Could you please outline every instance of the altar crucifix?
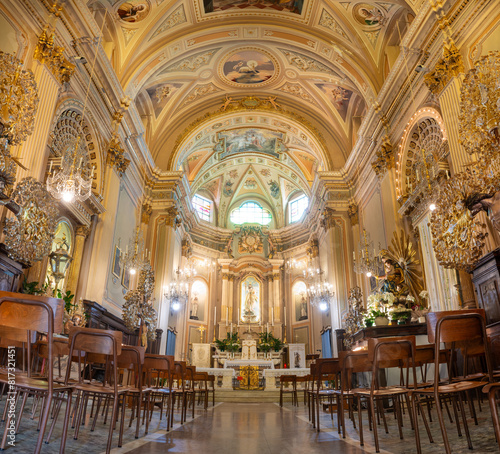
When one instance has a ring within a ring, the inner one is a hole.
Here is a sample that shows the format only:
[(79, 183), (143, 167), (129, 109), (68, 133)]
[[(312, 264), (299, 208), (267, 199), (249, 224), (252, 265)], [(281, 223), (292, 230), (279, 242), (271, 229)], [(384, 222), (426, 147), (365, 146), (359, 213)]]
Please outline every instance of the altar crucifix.
[(200, 343), (203, 343), (203, 336), (205, 329), (206, 328), (202, 325), (201, 324), (197, 330), (200, 332)]

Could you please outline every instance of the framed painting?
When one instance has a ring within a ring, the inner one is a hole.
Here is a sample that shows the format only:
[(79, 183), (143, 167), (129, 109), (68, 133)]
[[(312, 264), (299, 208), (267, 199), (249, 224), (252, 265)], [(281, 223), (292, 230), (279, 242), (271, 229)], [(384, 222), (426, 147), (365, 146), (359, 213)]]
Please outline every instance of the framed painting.
[(130, 286), (130, 271), (128, 267), (124, 267), (123, 271), (122, 282), (122, 286), (126, 288), (128, 290)]
[(121, 249), (117, 246), (119, 245), (115, 245), (114, 255), (113, 256), (112, 273), (116, 278), (121, 279), (122, 275), (122, 269), (123, 267), (121, 259)]

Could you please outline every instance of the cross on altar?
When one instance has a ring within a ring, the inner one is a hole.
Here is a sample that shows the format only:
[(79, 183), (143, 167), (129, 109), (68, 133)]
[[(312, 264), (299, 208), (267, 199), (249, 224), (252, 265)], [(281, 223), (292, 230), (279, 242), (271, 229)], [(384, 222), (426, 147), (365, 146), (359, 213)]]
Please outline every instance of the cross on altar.
[(205, 330), (205, 327), (203, 325), (199, 325), (201, 326), (197, 329), (200, 333), (200, 343), (203, 343), (203, 334)]

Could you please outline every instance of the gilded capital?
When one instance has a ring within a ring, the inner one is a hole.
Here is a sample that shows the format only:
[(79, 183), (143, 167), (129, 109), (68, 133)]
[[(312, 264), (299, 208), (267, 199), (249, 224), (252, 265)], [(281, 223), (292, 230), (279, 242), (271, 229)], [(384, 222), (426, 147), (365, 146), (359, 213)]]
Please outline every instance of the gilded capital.
[(178, 212), (176, 207), (172, 206), (167, 209), (167, 212), (165, 218), (166, 225), (173, 227), (176, 229), (180, 224), (180, 220), (178, 217)]
[(321, 224), (324, 229), (328, 230), (336, 225), (336, 222), (333, 217), (335, 210), (331, 208), (327, 207), (326, 207), (322, 214)]
[(359, 221), (359, 209), (357, 203), (353, 203), (349, 205), (347, 214), (348, 214), (352, 226), (358, 225)]
[(387, 171), (394, 167), (395, 160), (392, 145), (387, 137), (386, 137), (378, 150), (375, 155), (375, 159), (371, 164), (374, 171), (379, 178), (383, 177)]
[(439, 95), (449, 81), (453, 78), (464, 72), (464, 67), (462, 57), (459, 51), (453, 43), (452, 43), (443, 47), (443, 56), (436, 64), (433, 70), (424, 76), (424, 80), (427, 86), (432, 93)]
[(145, 224), (149, 224), (150, 218), (153, 210), (151, 205), (147, 203), (144, 203), (142, 206), (141, 218), (141, 222)]
[(53, 33), (48, 33), (48, 25), (43, 30), (36, 45), (33, 58), (43, 64), (46, 64), (52, 73), (58, 78), (61, 83), (68, 83), (75, 70), (75, 65), (69, 62), (63, 55), (65, 49), (60, 46), (55, 46)]
[(85, 239), (90, 233), (91, 229), (87, 226), (78, 226), (75, 232), (76, 236), (83, 236)]
[(121, 145), (118, 135), (114, 134), (108, 146), (106, 163), (110, 166), (114, 167), (120, 176), (121, 177), (123, 176), (131, 161), (124, 157), (125, 152)]

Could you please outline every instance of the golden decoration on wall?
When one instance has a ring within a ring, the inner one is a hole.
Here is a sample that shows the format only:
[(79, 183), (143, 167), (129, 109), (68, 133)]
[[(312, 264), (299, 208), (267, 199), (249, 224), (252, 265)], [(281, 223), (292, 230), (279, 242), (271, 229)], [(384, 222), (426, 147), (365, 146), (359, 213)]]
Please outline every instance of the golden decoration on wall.
[[(391, 243), (387, 250), (381, 251), (380, 255), (384, 261), (384, 264), (387, 272), (387, 264), (388, 260), (393, 262), (394, 271), (391, 276), (387, 273), (386, 281), (392, 280), (396, 287), (396, 290), (391, 292), (398, 296), (407, 296), (409, 294), (417, 299), (423, 289), (422, 280), (422, 275), (420, 267), (420, 263), (417, 257), (417, 253), (409, 236), (402, 229), (399, 236), (395, 230)], [(393, 289), (388, 289), (384, 291), (389, 291)], [(401, 272), (401, 276), (397, 275)], [(397, 289), (399, 285), (400, 290)]]
[(238, 242), (238, 253), (263, 253), (263, 248), (262, 231), (260, 227), (246, 226), (241, 227), (241, 235)]
[(475, 63), (475, 67), (467, 73), (462, 85), (459, 121), (459, 131), (462, 144), (468, 153), (477, 153), (483, 155), (492, 155), (500, 151), (500, 137), (499, 133), (500, 121), (500, 52), (496, 51), (488, 54)]
[(384, 141), (375, 155), (375, 159), (371, 164), (373, 169), (377, 176), (381, 178), (385, 175), (386, 171), (392, 169), (394, 166), (395, 160), (392, 145), (388, 137), (385, 137)]
[(35, 115), (38, 107), (38, 96), (36, 83), (32, 72), (22, 68), (23, 62), (11, 55), (0, 51), (0, 87), (0, 136), (7, 139), (10, 145), (17, 145), (24, 141), (33, 131)]
[(356, 226), (359, 222), (359, 209), (357, 203), (353, 203), (348, 206), (348, 210), (347, 213), (351, 223), (351, 226)]
[(111, 166), (115, 168), (115, 169), (121, 178), (124, 175), (130, 163), (130, 159), (124, 158), (125, 151), (122, 146), (118, 134), (114, 133), (108, 146), (106, 163)]
[(441, 188), (440, 195), (436, 204), (436, 210), (432, 213), (430, 225), (433, 238), (433, 247), (440, 264), (447, 268), (462, 269), (469, 272), (473, 269), (476, 262), (482, 257), (486, 238), (485, 225), (474, 216), (487, 207), (487, 200), (491, 199), (500, 189), (500, 157), (490, 160), (484, 160), (476, 166), (468, 168), (465, 172), (461, 172), (445, 182)]
[(149, 263), (141, 270), (136, 290), (130, 290), (124, 297), (125, 301), (123, 308), (122, 316), (125, 323), (128, 328), (133, 331), (140, 326), (140, 341), (142, 346), (147, 346), (147, 339), (152, 340), (156, 339), (157, 312), (153, 307), (152, 300), (155, 284), (154, 272)]
[(30, 266), (34, 262), (41, 260), (50, 253), (57, 223), (58, 211), (54, 200), (47, 191), (42, 183), (29, 176), (18, 183), (12, 194), (12, 201), (21, 207), (16, 217), (6, 219), (4, 228), (5, 240), (5, 245), (11, 258)]
[(45, 63), (53, 74), (57, 77), (61, 83), (68, 83), (75, 70), (75, 65), (69, 62), (63, 55), (64, 47), (56, 46), (54, 42), (54, 33), (48, 32), (48, 25), (43, 29), (36, 46), (33, 58), (43, 64)]
[(424, 77), (425, 83), (431, 92), (437, 95), (441, 92), (452, 77), (455, 77), (464, 72), (464, 67), (462, 58), (458, 49), (453, 43), (445, 44), (443, 51), (443, 56), (436, 64), (433, 71), (427, 73)]

